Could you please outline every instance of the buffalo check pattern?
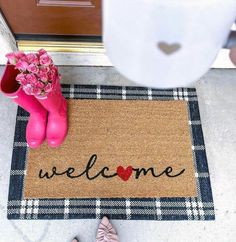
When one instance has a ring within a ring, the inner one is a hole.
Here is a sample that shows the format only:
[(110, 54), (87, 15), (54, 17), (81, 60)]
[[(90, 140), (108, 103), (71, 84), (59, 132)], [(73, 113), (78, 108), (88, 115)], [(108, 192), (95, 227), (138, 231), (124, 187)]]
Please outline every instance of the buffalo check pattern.
[(12, 162), (10, 174), (10, 181), (8, 205), (8, 219), (99, 219), (106, 215), (111, 219), (138, 220), (215, 220), (214, 207), (211, 186), (203, 136), (201, 124), (196, 90), (192, 88), (158, 89), (139, 87), (96, 86), (86, 85), (62, 85), (63, 93), (66, 98), (81, 99), (93, 99), (142, 100), (161, 100), (165, 101), (172, 100), (184, 100), (188, 102), (189, 124), (192, 140), (192, 149), (197, 187), (197, 197), (165, 198), (112, 198), (106, 199), (102, 198), (84, 199), (73, 198), (67, 199), (23, 199), (24, 179), (26, 172), (27, 153), (28, 149), (25, 138), (25, 131), (29, 114), (19, 107), (17, 113)]

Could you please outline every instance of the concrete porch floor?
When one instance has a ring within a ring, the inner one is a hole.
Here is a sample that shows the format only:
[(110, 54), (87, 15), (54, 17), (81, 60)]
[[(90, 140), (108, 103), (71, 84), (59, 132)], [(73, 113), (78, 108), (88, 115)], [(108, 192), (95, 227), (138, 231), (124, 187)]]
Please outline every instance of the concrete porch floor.
[[(207, 154), (212, 186), (216, 217), (216, 221), (123, 221), (113, 220), (112, 222), (118, 232), (121, 242), (186, 242), (190, 241), (197, 242), (232, 242), (236, 241), (236, 69), (212, 69), (196, 83)], [(77, 235), (81, 242), (94, 242), (96, 231), (99, 221), (97, 220), (84, 220), (20, 221), (12, 221), (7, 220), (7, 204), (10, 168), (15, 125), (16, 107), (11, 101), (0, 94), (0, 189), (0, 242), (70, 242), (73, 237)], [(92, 84), (121, 85), (135, 85), (117, 73), (113, 67), (60, 67), (60, 71), (63, 77), (62, 82), (67, 83)], [(0, 67), (0, 75), (4, 68)]]

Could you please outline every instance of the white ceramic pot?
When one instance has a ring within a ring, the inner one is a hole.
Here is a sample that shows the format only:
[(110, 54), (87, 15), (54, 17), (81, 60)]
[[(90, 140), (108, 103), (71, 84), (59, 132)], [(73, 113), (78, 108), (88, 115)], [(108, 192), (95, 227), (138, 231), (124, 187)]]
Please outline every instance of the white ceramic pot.
[(161, 88), (176, 87), (188, 87), (193, 86), (195, 81), (199, 79), (211, 66), (219, 51), (225, 44), (229, 35), (231, 27), (236, 17), (236, 0), (127, 0), (123, 1), (119, 0), (103, 0), (103, 40), (108, 55), (111, 61), (118, 70), (128, 78), (142, 85)]

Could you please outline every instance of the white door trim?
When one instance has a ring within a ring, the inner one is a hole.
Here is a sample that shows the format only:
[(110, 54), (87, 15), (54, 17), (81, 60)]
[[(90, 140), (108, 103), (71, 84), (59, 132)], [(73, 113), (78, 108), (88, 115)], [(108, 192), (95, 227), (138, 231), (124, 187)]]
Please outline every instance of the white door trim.
[(18, 50), (17, 49), (17, 44), (15, 39), (13, 35), (4, 18), (4, 17), (0, 11), (0, 46), (1, 50), (0, 59), (0, 64), (5, 64), (6, 62), (6, 60), (5, 55), (10, 52)]

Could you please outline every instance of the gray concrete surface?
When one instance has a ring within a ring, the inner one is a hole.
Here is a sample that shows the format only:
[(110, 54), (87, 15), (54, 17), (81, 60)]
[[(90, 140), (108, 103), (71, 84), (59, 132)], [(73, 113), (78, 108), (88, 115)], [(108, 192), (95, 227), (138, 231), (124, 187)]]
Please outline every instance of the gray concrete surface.
[[(201, 80), (196, 83), (207, 153), (215, 205), (216, 221), (120, 221), (116, 220), (112, 221), (116, 228), (120, 237), (121, 242), (216, 242), (236, 242), (236, 70), (220, 70), (216, 69), (208, 72)], [(6, 210), (8, 193), (9, 177), (15, 121), (16, 107), (11, 101), (0, 94), (0, 211), (0, 242), (69, 242), (76, 235), (79, 237), (81, 242), (94, 242), (96, 231), (99, 221), (95, 220), (31, 221), (11, 221), (7, 220)], [(127, 85), (136, 85), (122, 77), (112, 68), (106, 67), (60, 67), (63, 78), (62, 82), (67, 83)], [(3, 71), (0, 66), (0, 73)]]

